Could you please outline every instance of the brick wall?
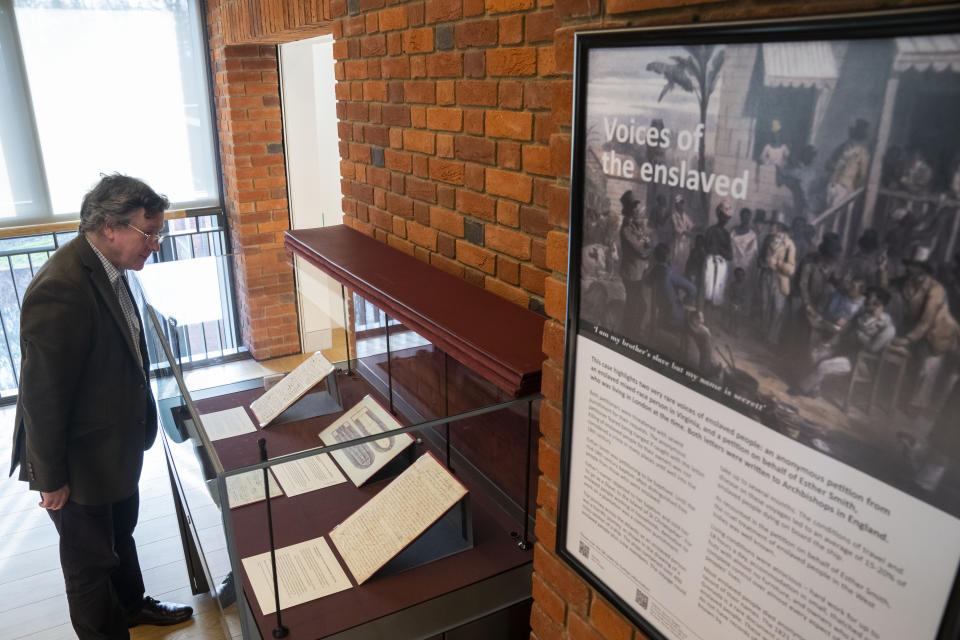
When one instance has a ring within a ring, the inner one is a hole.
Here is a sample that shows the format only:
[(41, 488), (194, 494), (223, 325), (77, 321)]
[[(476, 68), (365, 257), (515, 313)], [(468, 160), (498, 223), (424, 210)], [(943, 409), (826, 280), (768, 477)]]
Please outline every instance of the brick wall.
[(276, 46), (260, 44), (228, 45), (224, 34), (227, 12), (212, 2), (207, 15), (214, 79), (218, 134), (223, 175), (227, 219), (233, 250), (237, 256), (235, 269), (237, 302), (243, 342), (258, 359), (300, 352), (300, 346), (292, 269), (289, 256), (283, 248), (283, 233), (289, 226)]
[[(572, 98), (573, 34), (587, 28), (679, 24), (864, 10), (912, 3), (869, 0), (814, 0), (803, 3), (771, 0), (469, 0), (329, 0), (336, 65), (344, 223), (516, 303), (545, 313), (543, 395), (538, 461), (540, 470), (533, 583), (532, 637), (542, 640), (638, 640), (644, 637), (554, 554), (560, 459)], [(265, 42), (303, 37), (279, 27), (260, 27), (256, 37)], [(271, 0), (227, 0), (261, 7)], [(260, 304), (274, 304), (272, 296), (264, 295)]]
[(568, 98), (567, 81), (557, 78), (552, 35), (559, 22), (551, 6), (535, 7), (534, 0), (432, 0), (389, 5), (383, 0), (352, 0), (346, 3), (346, 14), (333, 25), (344, 202), (346, 223), (422, 260), (523, 306), (543, 312), (548, 274), (547, 235), (551, 227), (549, 210), (558, 173), (563, 173), (567, 148), (551, 113), (554, 102)]

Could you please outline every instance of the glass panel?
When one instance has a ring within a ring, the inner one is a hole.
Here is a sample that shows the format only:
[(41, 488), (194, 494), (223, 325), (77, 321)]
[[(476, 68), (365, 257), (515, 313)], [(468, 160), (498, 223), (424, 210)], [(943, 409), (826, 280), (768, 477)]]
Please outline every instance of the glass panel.
[(54, 214), (76, 214), (84, 193), (98, 180), (100, 173), (119, 172), (139, 177), (169, 197), (175, 208), (218, 203), (202, 39), (195, 4), (188, 0), (159, 3), (146, 0), (15, 0), (16, 16)]

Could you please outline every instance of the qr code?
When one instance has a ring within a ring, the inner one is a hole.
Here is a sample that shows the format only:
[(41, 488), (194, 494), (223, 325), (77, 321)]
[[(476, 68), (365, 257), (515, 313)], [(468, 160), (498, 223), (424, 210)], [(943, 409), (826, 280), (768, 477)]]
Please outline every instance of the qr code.
[(637, 588), (635, 595), (635, 601), (637, 605), (641, 608), (646, 609), (648, 605), (648, 595), (638, 589)]
[(581, 541), (579, 544), (579, 552), (582, 557), (588, 560), (590, 553), (590, 547), (585, 543)]

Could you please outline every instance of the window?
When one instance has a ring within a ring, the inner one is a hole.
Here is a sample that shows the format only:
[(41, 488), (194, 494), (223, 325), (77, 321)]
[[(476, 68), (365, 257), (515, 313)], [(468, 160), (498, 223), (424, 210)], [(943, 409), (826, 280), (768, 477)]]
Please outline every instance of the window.
[(174, 209), (219, 205), (205, 60), (206, 48), (197, 0), (0, 0), (0, 135), (0, 225), (17, 225), (76, 217), (83, 194), (98, 180), (101, 173), (119, 172), (139, 177), (169, 198)]

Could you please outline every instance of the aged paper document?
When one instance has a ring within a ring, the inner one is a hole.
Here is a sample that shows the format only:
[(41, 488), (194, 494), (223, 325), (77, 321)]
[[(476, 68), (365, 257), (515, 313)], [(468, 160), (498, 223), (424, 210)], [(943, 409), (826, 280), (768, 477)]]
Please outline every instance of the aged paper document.
[[(325, 538), (321, 537), (275, 550), (276, 556), (280, 606), (281, 610), (351, 588), (349, 580), (338, 562)], [(249, 578), (257, 601), (264, 615), (276, 612), (270, 556), (270, 551), (242, 559), (242, 564)]]
[(256, 428), (243, 407), (235, 407), (230, 409), (199, 415), (209, 440), (213, 441), (247, 433), (255, 432)]
[(302, 363), (256, 400), (250, 406), (261, 427), (265, 427), (274, 419), (333, 371), (333, 365), (318, 351)]
[[(359, 487), (414, 441), (410, 434), (402, 434), (378, 440), (359, 444), (332, 452), (334, 458), (353, 483)], [(319, 434), (324, 444), (331, 445), (365, 436), (397, 429), (402, 426), (397, 420), (368, 394), (362, 400), (348, 410), (336, 421)]]
[(287, 495), (291, 497), (312, 491), (321, 489), (346, 481), (346, 479), (330, 458), (329, 454), (324, 453), (306, 458), (276, 465), (271, 468)]
[(426, 453), (376, 495), (331, 532), (330, 537), (357, 583), (361, 584), (426, 530), (467, 493), (467, 489), (439, 463), (432, 454)]
[[(263, 485), (263, 472), (260, 468), (233, 476), (227, 476), (226, 481), (230, 509), (260, 501), (265, 500), (265, 493)], [(283, 492), (272, 474), (268, 473), (271, 497), (283, 496)]]

